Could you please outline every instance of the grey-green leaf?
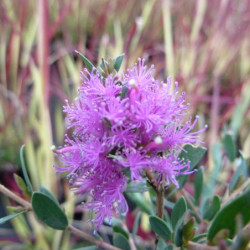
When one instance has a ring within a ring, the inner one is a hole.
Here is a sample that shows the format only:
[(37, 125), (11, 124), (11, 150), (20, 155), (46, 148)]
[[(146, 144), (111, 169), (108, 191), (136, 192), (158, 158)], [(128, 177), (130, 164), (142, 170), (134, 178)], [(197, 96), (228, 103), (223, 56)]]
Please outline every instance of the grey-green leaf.
[(139, 211), (136, 215), (132, 231), (132, 236), (134, 239), (136, 235), (139, 227), (139, 224), (141, 216), (141, 212)]
[(216, 194), (213, 198), (213, 200), (211, 205), (209, 204), (209, 200), (207, 200), (206, 205), (205, 207), (204, 205), (204, 210), (206, 211), (203, 211), (203, 218), (208, 220), (211, 221), (216, 214), (220, 209), (220, 199)]
[(128, 241), (126, 237), (123, 235), (119, 233), (114, 233), (113, 240), (113, 242), (114, 246), (118, 247), (124, 250), (130, 250), (130, 246)]
[(118, 72), (119, 72), (122, 62), (124, 58), (124, 54), (121, 55), (114, 59), (114, 69)]
[(81, 53), (79, 51), (75, 50), (75, 51), (80, 57), (83, 61), (86, 66), (87, 69), (91, 72), (93, 68), (95, 68), (93, 64)]
[(0, 224), (3, 224), (12, 219), (26, 212), (27, 212), (27, 210), (23, 210), (23, 211), (13, 214), (0, 218)]
[(22, 192), (25, 197), (30, 198), (31, 196), (31, 195), (24, 180), (23, 179), (23, 178), (16, 174), (14, 174), (14, 178), (16, 183)]
[(236, 187), (240, 177), (242, 176), (243, 180), (246, 180), (248, 176), (247, 169), (247, 163), (245, 159), (244, 159), (242, 155), (240, 159), (240, 163), (237, 168), (233, 175), (229, 184), (229, 189), (230, 193), (233, 192)]
[(172, 231), (170, 225), (169, 225), (163, 220), (156, 216), (153, 216), (153, 215), (149, 217), (149, 221), (151, 226), (151, 228), (155, 233), (161, 237), (166, 240), (170, 240), (171, 239), (171, 235)]
[(29, 178), (27, 173), (24, 157), (24, 149), (25, 145), (22, 145), (20, 149), (19, 155), (20, 155), (21, 166), (24, 178), (25, 181), (29, 192), (32, 193), (33, 191), (33, 189)]
[(128, 184), (126, 189), (125, 192), (135, 193), (137, 192), (141, 193), (144, 192), (149, 191), (149, 189), (146, 185), (145, 183), (139, 182), (132, 182), (134, 183), (130, 183)]
[(184, 197), (181, 197), (177, 202), (174, 207), (171, 216), (171, 221), (173, 230), (176, 231), (178, 228), (183, 222), (184, 221), (187, 209), (187, 206), (186, 201)]
[(121, 99), (124, 99), (126, 95), (129, 90), (129, 88), (125, 86), (123, 86), (121, 93)]
[(54, 195), (47, 189), (43, 186), (40, 187), (40, 192), (46, 195), (58, 204), (59, 207), (60, 205), (58, 201)]
[(236, 217), (240, 219), (243, 226), (250, 222), (250, 198), (249, 200), (250, 195), (250, 188), (248, 188), (244, 193), (224, 206), (217, 214), (210, 225), (207, 238), (210, 242), (218, 232), (223, 229), (228, 229), (229, 231), (229, 237), (231, 238), (235, 235), (236, 231)]
[(96, 250), (100, 249), (96, 246), (88, 246), (86, 247), (85, 247), (74, 249), (75, 250)]
[(35, 213), (38, 218), (39, 219), (47, 225), (55, 229), (62, 230), (64, 230), (68, 225), (68, 220), (65, 214), (56, 201), (50, 197), (46, 194), (39, 192), (34, 192), (32, 196), (32, 207)]
[[(197, 164), (198, 164), (205, 154), (207, 150), (206, 148), (200, 147), (195, 147), (190, 144), (188, 144), (184, 146), (184, 151), (181, 152), (178, 157), (181, 159), (183, 159), (186, 161), (190, 160), (190, 169), (193, 170)], [(188, 176), (186, 175), (182, 175), (178, 177), (178, 181), (181, 189), (182, 188), (183, 188), (187, 180)]]
[(164, 240), (160, 239), (159, 238), (157, 245), (156, 250), (167, 250), (167, 246)]
[(237, 151), (235, 143), (231, 134), (226, 134), (223, 139), (222, 142), (223, 142), (223, 146), (227, 155), (227, 156), (232, 163), (235, 159), (237, 155)]
[(113, 228), (113, 232), (115, 233), (119, 233), (123, 235), (127, 240), (129, 239), (128, 234), (120, 225), (114, 225)]
[(146, 202), (141, 193), (126, 193), (126, 196), (128, 196), (128, 198), (134, 202), (142, 211), (148, 214), (152, 214), (152, 212), (151, 212), (149, 204)]
[(201, 196), (203, 188), (203, 180), (204, 172), (204, 168), (201, 166), (195, 174), (194, 179), (194, 190), (195, 194), (194, 196), (196, 205), (198, 205), (200, 196)]

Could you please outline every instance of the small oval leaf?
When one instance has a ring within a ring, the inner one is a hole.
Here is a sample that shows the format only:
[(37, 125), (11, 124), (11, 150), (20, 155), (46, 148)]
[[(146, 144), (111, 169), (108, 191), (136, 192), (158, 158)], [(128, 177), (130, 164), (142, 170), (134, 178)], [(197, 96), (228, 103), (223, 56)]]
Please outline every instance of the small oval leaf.
[(231, 194), (235, 189), (236, 189), (238, 185), (237, 185), (241, 178), (242, 180), (243, 178), (243, 182), (244, 180), (245, 182), (248, 177), (247, 163), (243, 156), (241, 156), (239, 160), (239, 162), (236, 170), (233, 175), (229, 184), (229, 190)]
[(150, 215), (149, 220), (151, 227), (151, 229), (158, 235), (164, 239), (169, 240), (171, 239), (171, 235), (172, 231), (170, 226), (163, 220), (156, 216), (151, 216)]
[[(203, 157), (207, 150), (206, 148), (200, 147), (195, 147), (189, 144), (185, 145), (183, 149), (184, 149), (179, 155), (178, 157), (181, 159), (188, 160), (190, 161), (190, 169), (192, 170), (200, 161)], [(188, 176), (186, 175), (181, 175), (178, 177), (178, 181), (181, 189), (182, 188), (183, 188), (187, 180)]]
[(127, 233), (121, 226), (117, 225), (114, 225), (113, 228), (113, 232), (115, 233), (119, 233), (124, 236), (128, 241), (129, 238)]
[(124, 250), (129, 250), (131, 249), (128, 241), (127, 238), (123, 235), (119, 233), (115, 233), (114, 232), (113, 241), (114, 246), (118, 247)]
[(240, 215), (242, 219), (242, 224), (245, 225), (250, 221), (250, 198), (249, 200), (250, 194), (250, 188), (248, 188), (248, 190), (238, 197), (230, 202), (221, 209), (217, 214), (213, 220), (210, 226), (207, 238), (210, 242), (218, 232), (223, 229), (228, 229), (229, 231), (229, 237), (231, 238), (235, 235), (236, 231), (236, 218), (239, 214)]
[(22, 177), (21, 177), (18, 175), (14, 173), (14, 178), (16, 183), (22, 192), (25, 197), (30, 198), (31, 196), (31, 195), (27, 187), (25, 182)]
[(202, 166), (201, 166), (195, 174), (194, 179), (194, 189), (195, 193), (194, 198), (195, 196), (195, 202), (197, 206), (199, 204), (199, 200), (202, 193), (203, 187), (203, 182), (204, 170)]
[(209, 203), (209, 199), (207, 205), (205, 206), (204, 207), (203, 218), (208, 220), (211, 221), (216, 214), (220, 209), (220, 199), (216, 194), (213, 198), (212, 204), (210, 206)]
[(178, 228), (183, 222), (184, 221), (187, 209), (187, 206), (185, 198), (182, 196), (177, 202), (174, 207), (172, 212), (171, 217), (172, 228), (173, 228), (175, 232)]
[(235, 143), (231, 134), (226, 134), (223, 139), (222, 141), (223, 145), (224, 148), (227, 155), (227, 156), (231, 162), (233, 162), (237, 155), (237, 151)]
[(125, 192), (135, 193), (137, 192), (142, 193), (148, 191), (149, 191), (149, 189), (146, 185), (145, 183), (139, 182), (132, 182), (134, 183), (130, 183), (128, 184), (126, 189)]
[(123, 54), (119, 56), (113, 60), (114, 62), (114, 69), (118, 72), (121, 66), (124, 56), (124, 54)]
[(60, 205), (58, 201), (54, 195), (46, 188), (43, 186), (40, 187), (40, 192), (46, 195), (58, 204), (59, 207)]
[(156, 250), (167, 250), (167, 246), (164, 240), (160, 239), (159, 238), (157, 245)]
[(34, 211), (34, 212), (38, 218), (39, 219), (47, 225), (55, 229), (62, 230), (63, 230), (68, 226), (68, 222), (67, 218), (65, 214), (58, 204), (57, 202), (56, 202), (46, 194), (39, 192), (34, 192), (32, 196), (32, 207)]

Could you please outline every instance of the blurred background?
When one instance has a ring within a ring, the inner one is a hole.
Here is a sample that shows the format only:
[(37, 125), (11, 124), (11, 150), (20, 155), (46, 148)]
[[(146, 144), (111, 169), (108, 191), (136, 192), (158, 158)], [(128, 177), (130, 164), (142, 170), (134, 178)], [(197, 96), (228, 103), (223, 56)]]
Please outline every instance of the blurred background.
[[(200, 115), (199, 127), (209, 126), (204, 139), (206, 147), (211, 148), (221, 137), (223, 133), (230, 132), (246, 158), (250, 156), (250, 105), (250, 0), (192, 0), (188, 1), (152, 0), (101, 0), (0, 0), (0, 182), (14, 191), (20, 193), (13, 177), (13, 173), (20, 173), (19, 149), (22, 144), (26, 144), (25, 153), (27, 165), (33, 186), (36, 190), (42, 184), (63, 198), (68, 216), (73, 217), (73, 199), (69, 192), (67, 180), (60, 180), (61, 176), (55, 174), (53, 166), (55, 160), (50, 145), (63, 145), (66, 126), (62, 109), (66, 99), (73, 100), (81, 83), (79, 73), (84, 67), (83, 63), (74, 51), (78, 50), (95, 64), (99, 64), (102, 58), (114, 58), (125, 52), (125, 57), (122, 69), (133, 66), (138, 57), (145, 58), (147, 65), (155, 64), (155, 77), (162, 81), (172, 75), (179, 84), (180, 91), (187, 92), (187, 101), (191, 104), (190, 115)], [(22, 216), (11, 221), (14, 231), (7, 223), (7, 228), (0, 227), (0, 243), (16, 244), (22, 242), (30, 246), (37, 246), (47, 250), (52, 244), (54, 249), (70, 249), (72, 244), (67, 233), (56, 232), (54, 238), (30, 215), (27, 223)], [(6, 213), (5, 206), (13, 204), (8, 199), (1, 196), (0, 218)], [(208, 171), (212, 166), (209, 150), (206, 161)], [(31, 228), (35, 233), (37, 241), (29, 237)]]

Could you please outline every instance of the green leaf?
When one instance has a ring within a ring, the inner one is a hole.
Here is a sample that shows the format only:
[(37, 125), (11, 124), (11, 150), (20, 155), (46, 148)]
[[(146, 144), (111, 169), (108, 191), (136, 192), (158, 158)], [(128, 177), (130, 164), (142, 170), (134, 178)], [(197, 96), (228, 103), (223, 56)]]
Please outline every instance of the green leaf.
[(201, 166), (195, 174), (194, 179), (194, 190), (195, 194), (194, 196), (196, 205), (200, 204), (199, 203), (199, 199), (202, 193), (203, 187), (203, 180), (204, 172), (204, 168)]
[(175, 246), (171, 244), (172, 245), (168, 245), (167, 248), (167, 250), (174, 250), (175, 248)]
[(211, 206), (209, 204), (209, 200), (208, 198), (205, 206), (204, 205), (203, 218), (208, 220), (211, 221), (216, 214), (220, 209), (220, 199), (216, 194), (213, 198), (213, 200)]
[(0, 218), (0, 224), (3, 224), (12, 219), (26, 212), (27, 212), (27, 210), (23, 210), (23, 211), (13, 214)]
[(130, 250), (130, 246), (128, 241), (126, 237), (123, 237), (125, 236), (119, 233), (114, 233), (113, 240), (113, 245), (120, 248), (124, 250)]
[(222, 141), (223, 145), (224, 148), (227, 155), (227, 156), (232, 163), (235, 159), (237, 155), (237, 151), (235, 143), (231, 134), (226, 134), (223, 139)]
[(121, 99), (124, 99), (126, 95), (129, 90), (129, 88), (125, 86), (123, 86), (121, 93)]
[(109, 62), (108, 64), (108, 61), (104, 60), (106, 59), (103, 59), (100, 64), (99, 66), (104, 72), (104, 66), (103, 61), (108, 67)]
[(171, 239), (171, 235), (172, 231), (170, 225), (169, 225), (163, 220), (156, 216), (153, 216), (153, 215), (149, 217), (149, 221), (151, 226), (151, 228), (155, 233), (161, 237), (166, 240), (170, 240)]
[(124, 58), (124, 54), (121, 55), (114, 59), (114, 68), (118, 73), (121, 66), (122, 62)]
[(186, 201), (184, 197), (181, 197), (177, 202), (174, 207), (172, 212), (171, 217), (172, 227), (175, 232), (178, 228), (183, 222), (184, 221), (187, 209), (187, 206)]
[(141, 193), (126, 193), (126, 196), (131, 200), (144, 212), (148, 214), (152, 214), (151, 210), (150, 209), (149, 203), (145, 202), (145, 200)]
[(194, 230), (195, 223), (195, 219), (193, 218), (191, 218), (183, 227), (182, 233), (183, 237), (186, 240), (184, 241), (188, 241), (192, 239), (195, 233)]
[(217, 180), (218, 182), (218, 177), (221, 171), (222, 161), (222, 153), (220, 144), (217, 143), (213, 145), (212, 150), (212, 154), (214, 165), (214, 166), (210, 175), (207, 179), (208, 179), (206, 184), (204, 185), (204, 189), (202, 194), (203, 198), (202, 202), (200, 206), (201, 207), (201, 211), (203, 211), (203, 209), (204, 203), (206, 199), (211, 197), (214, 191), (216, 184)]
[(27, 187), (28, 191), (31, 193), (33, 193), (33, 189), (29, 178), (27, 172), (25, 163), (24, 158), (24, 151), (23, 153), (25, 145), (22, 145), (20, 149), (19, 155), (20, 155), (21, 166), (23, 174)]
[[(177, 158), (184, 159), (184, 161), (190, 161), (190, 169), (193, 170), (197, 164), (198, 164), (205, 154), (205, 153), (207, 150), (206, 148), (200, 147), (193, 147), (192, 145), (188, 144), (184, 146), (184, 150), (186, 151), (182, 151)], [(187, 180), (188, 176), (186, 175), (182, 175), (178, 177), (178, 181), (181, 189), (182, 188), (183, 188)]]
[(128, 234), (121, 226), (117, 225), (114, 225), (113, 228), (113, 232), (115, 233), (119, 233), (123, 235), (128, 241), (129, 237)]
[(59, 207), (60, 205), (58, 201), (54, 195), (47, 189), (43, 186), (40, 187), (40, 192), (44, 194), (50, 198), (58, 204)]
[(29, 192), (25, 182), (22, 177), (21, 177), (18, 175), (14, 173), (14, 177), (15, 181), (19, 188), (22, 192), (25, 197), (29, 198), (31, 197), (30, 192)]
[(39, 219), (47, 225), (55, 229), (62, 230), (63, 230), (68, 226), (68, 222), (67, 218), (65, 214), (56, 201), (50, 197), (46, 194), (39, 192), (34, 192), (32, 196), (32, 207), (34, 211), (34, 212), (38, 218)]
[(99, 248), (98, 247), (93, 245), (94, 246), (89, 246), (75, 249), (73, 250), (98, 250)]
[(85, 64), (87, 69), (91, 72), (93, 68), (95, 68), (93, 64), (82, 54), (78, 51), (76, 50), (74, 51), (78, 54)]
[(104, 220), (104, 224), (105, 222), (106, 224), (111, 226), (111, 225), (115, 226), (113, 225), (121, 225), (122, 224), (122, 220), (121, 220), (117, 218), (113, 217), (110, 219), (106, 217)]
[(250, 194), (250, 188), (248, 188), (244, 193), (224, 206), (217, 214), (211, 223), (210, 227), (208, 231), (208, 240), (211, 241), (218, 232), (223, 229), (228, 229), (229, 231), (229, 237), (231, 238), (235, 235), (236, 231), (236, 217), (241, 216), (242, 220), (242, 224), (245, 225), (250, 221), (250, 198), (249, 200)]
[(175, 245), (179, 247), (183, 245), (184, 242), (182, 232), (182, 226), (178, 227), (175, 233), (174, 239)]
[(134, 239), (136, 235), (138, 230), (140, 220), (141, 216), (141, 212), (139, 211), (136, 215), (132, 231), (132, 236)]
[(146, 185), (145, 183), (141, 182), (132, 182), (134, 183), (130, 183), (128, 184), (126, 189), (125, 192), (135, 193), (138, 192), (140, 193), (148, 191), (149, 189)]
[(206, 239), (207, 235), (207, 233), (203, 233), (195, 236), (194, 237), (192, 240), (194, 242), (200, 242), (198, 241)]
[(157, 245), (156, 250), (167, 250), (167, 246), (164, 240), (160, 239), (159, 238)]
[(238, 182), (240, 178), (241, 177), (244, 181), (246, 180), (248, 176), (247, 169), (247, 163), (245, 159), (244, 159), (242, 155), (240, 159), (240, 163), (237, 168), (233, 175), (229, 184), (229, 189), (230, 193), (234, 191), (237, 186)]

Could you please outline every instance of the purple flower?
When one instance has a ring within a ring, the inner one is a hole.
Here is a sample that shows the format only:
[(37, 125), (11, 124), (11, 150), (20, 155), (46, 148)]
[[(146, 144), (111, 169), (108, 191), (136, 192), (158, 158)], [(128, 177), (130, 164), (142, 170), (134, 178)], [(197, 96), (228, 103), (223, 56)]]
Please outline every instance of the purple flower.
[[(69, 127), (74, 130), (72, 139), (66, 138), (65, 146), (54, 151), (63, 166), (56, 166), (57, 172), (67, 172), (73, 189), (78, 194), (84, 193), (90, 196), (84, 207), (93, 211), (95, 216), (92, 220), (96, 225), (98, 230), (106, 216), (110, 219), (114, 212), (124, 214), (129, 210), (123, 194), (129, 181), (143, 181), (145, 174), (143, 170), (147, 169), (154, 174), (156, 182), (168, 185), (172, 183), (178, 187), (177, 176), (191, 174), (190, 163), (178, 159), (178, 155), (183, 149), (184, 144), (200, 143), (198, 135), (204, 131), (206, 127), (196, 132), (191, 132), (197, 123), (198, 117), (192, 122), (191, 118), (186, 119), (189, 105), (185, 103), (185, 93), (178, 94), (178, 83), (175, 84), (175, 89), (171, 92), (172, 79), (168, 78), (167, 83), (159, 82), (153, 78), (153, 65), (148, 69), (143, 60), (139, 59), (137, 64), (121, 76), (111, 74), (106, 78), (102, 77), (95, 69), (91, 72), (85, 69), (82, 73), (82, 85), (79, 89), (79, 95), (73, 104), (66, 103), (64, 110), (68, 115)], [(130, 170), (130, 177), (125, 175), (126, 169)]]

